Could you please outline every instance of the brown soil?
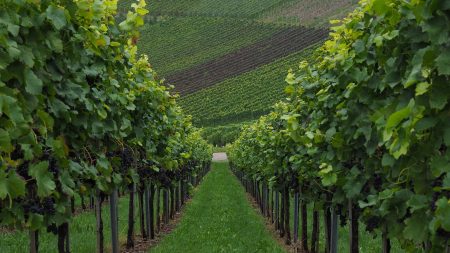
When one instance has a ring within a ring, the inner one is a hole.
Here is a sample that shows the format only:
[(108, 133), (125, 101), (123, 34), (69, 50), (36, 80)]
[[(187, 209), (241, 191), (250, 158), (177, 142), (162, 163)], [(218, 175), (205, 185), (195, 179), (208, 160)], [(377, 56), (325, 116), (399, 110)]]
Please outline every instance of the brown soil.
[(255, 199), (254, 199), (250, 193), (246, 193), (247, 195), (248, 200), (256, 211), (263, 216), (267, 230), (271, 233), (273, 237), (281, 247), (285, 249), (286, 252), (291, 253), (305, 253), (301, 246), (301, 243), (299, 239), (296, 243), (291, 242), (293, 243), (291, 245), (287, 245), (284, 238), (280, 237), (280, 234), (278, 230), (276, 230), (275, 225), (276, 224), (272, 223), (270, 217), (264, 217), (260, 209), (258, 204)]
[(167, 83), (175, 86), (175, 91), (183, 95), (189, 94), (205, 88), (227, 79), (252, 70), (260, 66), (272, 62), (277, 59), (302, 50), (328, 37), (328, 30), (302, 27), (285, 28), (269, 38), (240, 49), (236, 51), (213, 60), (183, 71), (179, 72), (167, 77)]
[(162, 224), (161, 230), (155, 235), (155, 239), (150, 240), (145, 240), (139, 236), (135, 236), (135, 247), (132, 249), (126, 249), (125, 245), (126, 243), (125, 241), (121, 247), (121, 253), (143, 253), (148, 252), (151, 247), (155, 247), (164, 237), (170, 233), (176, 228), (180, 221), (183, 215), (184, 208), (190, 203), (190, 199), (185, 202), (185, 203), (181, 209), (181, 211), (176, 213), (173, 219), (169, 220), (169, 224)]

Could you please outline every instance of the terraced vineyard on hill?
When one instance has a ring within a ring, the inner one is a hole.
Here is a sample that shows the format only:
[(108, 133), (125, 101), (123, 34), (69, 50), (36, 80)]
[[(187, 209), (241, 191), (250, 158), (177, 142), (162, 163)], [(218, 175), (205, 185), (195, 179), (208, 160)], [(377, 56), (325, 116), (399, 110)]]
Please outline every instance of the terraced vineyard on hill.
[(190, 94), (218, 83), (222, 81), (239, 75), (252, 70), (262, 65), (270, 63), (282, 57), (288, 56), (289, 54), (300, 51), (326, 38), (328, 33), (327, 30), (300, 27), (298, 28), (290, 28), (284, 29), (269, 38), (240, 49), (236, 51), (192, 68), (167, 77), (168, 82), (175, 85), (175, 91), (178, 91), (182, 95)]
[[(138, 43), (141, 52), (149, 55), (153, 67), (168, 85), (173, 85), (176, 92), (180, 93), (182, 106), (187, 113), (193, 115), (194, 123), (198, 126), (217, 126), (233, 124), (254, 119), (270, 110), (273, 103), (284, 96), (284, 80), (287, 74), (286, 69), (296, 67), (302, 58), (307, 58), (311, 47), (328, 37), (328, 24), (330, 19), (342, 16), (357, 4), (355, 0), (257, 0), (247, 1), (233, 0), (229, 1), (209, 0), (168, 0), (164, 1), (149, 1), (147, 8), (150, 12), (146, 24), (141, 30), (141, 36)], [(120, 5), (121, 12), (123, 16), (133, 0), (121, 0)]]
[[(191, 72), (196, 69), (198, 65), (208, 62), (253, 44), (271, 37), (275, 33), (279, 32), (279, 27), (274, 25), (261, 25), (253, 22), (219, 17), (167, 17), (156, 23), (148, 25), (143, 28), (141, 37), (139, 43), (141, 52), (149, 54), (153, 62), (154, 66), (159, 72), (160, 75), (167, 76), (182, 72), (188, 68)], [(184, 85), (183, 79), (178, 85), (179, 80), (176, 80), (175, 86)]]
[(308, 59), (315, 46), (277, 60), (269, 64), (257, 68), (251, 71), (219, 83), (209, 88), (203, 89), (195, 93), (185, 96), (180, 100), (181, 106), (193, 116), (194, 123), (201, 124), (204, 126), (214, 126), (254, 119), (270, 110), (271, 105), (283, 98), (285, 84), (284, 80), (287, 74), (287, 68), (297, 69), (299, 61)]

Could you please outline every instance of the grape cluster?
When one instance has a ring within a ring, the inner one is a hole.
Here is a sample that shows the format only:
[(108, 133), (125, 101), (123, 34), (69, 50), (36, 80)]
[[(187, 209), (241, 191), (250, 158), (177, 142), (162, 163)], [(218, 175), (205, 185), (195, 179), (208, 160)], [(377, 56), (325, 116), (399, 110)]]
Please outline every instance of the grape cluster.
[(366, 227), (366, 231), (371, 232), (372, 232), (381, 225), (380, 224), (381, 219), (379, 217), (375, 216), (370, 216), (365, 223)]
[(168, 176), (167, 171), (164, 169), (162, 167), (157, 175), (156, 180), (158, 180), (163, 187), (169, 187), (171, 184), (171, 180)]
[(28, 200), (30, 201), (26, 201), (23, 205), (24, 212), (27, 214), (32, 213), (40, 214), (44, 214), (45, 213), (43, 208), (41, 207), (37, 201), (33, 200)]
[(49, 198), (45, 198), (41, 201), (40, 201), (36, 199), (26, 199), (23, 205), (23, 208), (26, 215), (32, 213), (44, 215), (54, 215), (56, 211), (55, 208), (55, 203), (53, 199), (48, 197)]
[(121, 160), (121, 166), (120, 170), (123, 174), (124, 173), (129, 170), (133, 163), (133, 158), (131, 150), (127, 147), (125, 147), (122, 151), (120, 156)]
[(48, 167), (49, 172), (53, 174), (56, 178), (58, 176), (60, 172), (60, 168), (56, 159), (52, 156), (51, 158), (50, 156), (49, 163), (49, 169)]
[(157, 176), (157, 172), (150, 168), (156, 164), (152, 161), (143, 159), (145, 160), (141, 160), (138, 165), (137, 170), (138, 175), (142, 178), (145, 179), (155, 178)]
[(24, 153), (22, 149), (18, 146), (17, 145), (11, 154), (10, 153), (10, 158), (13, 160), (17, 160), (24, 159)]
[(53, 199), (51, 198), (44, 198), (41, 203), (42, 204), (42, 208), (46, 211), (44, 212), (51, 215), (55, 214), (56, 210), (55, 209), (55, 203)]
[(16, 169), (17, 174), (18, 174), (26, 180), (32, 179), (30, 178), (32, 177), (28, 174), (29, 162), (27, 161), (25, 161), (21, 163)]

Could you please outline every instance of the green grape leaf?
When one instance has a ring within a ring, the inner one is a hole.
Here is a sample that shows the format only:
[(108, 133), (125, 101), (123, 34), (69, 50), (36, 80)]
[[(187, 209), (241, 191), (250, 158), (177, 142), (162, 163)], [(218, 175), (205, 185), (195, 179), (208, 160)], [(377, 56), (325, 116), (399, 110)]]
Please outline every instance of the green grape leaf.
[(395, 164), (395, 160), (390, 154), (386, 153), (384, 155), (383, 153), (382, 162), (382, 166), (385, 167), (391, 167)]
[(386, 123), (386, 128), (389, 129), (396, 127), (397, 125), (405, 119), (409, 117), (411, 113), (411, 108), (408, 106), (390, 115)]
[(436, 58), (436, 63), (438, 70), (439, 74), (444, 75), (450, 75), (450, 49), (445, 49), (447, 50), (443, 50), (439, 56), (439, 57)]
[(444, 143), (448, 146), (450, 146), (450, 128), (448, 127), (447, 127), (444, 132), (444, 137), (443, 135), (444, 141)]
[(440, 221), (442, 226), (445, 230), (450, 231), (450, 218), (449, 220), (450, 214), (450, 201), (445, 198), (440, 198), (436, 203), (436, 208), (437, 206), (436, 213), (436, 218)]
[(381, 15), (386, 14), (386, 13), (389, 9), (385, 0), (376, 0), (374, 1), (373, 2), (373, 8), (376, 14)]
[(427, 233), (427, 229), (423, 229), (428, 227), (427, 226), (428, 222), (427, 219), (423, 217), (425, 216), (422, 214), (416, 214), (409, 218), (405, 221), (406, 227), (405, 225), (404, 234), (405, 238), (415, 241), (423, 241), (426, 239)]
[(449, 94), (445, 92), (441, 91), (443, 90), (432, 89), (430, 93), (430, 98), (429, 103), (430, 101), (430, 107), (434, 109), (439, 109), (439, 110), (443, 109), (448, 102), (448, 98)]
[(63, 28), (67, 23), (67, 21), (65, 15), (64, 9), (61, 8), (54, 5), (50, 5), (47, 9), (46, 11), (47, 17), (53, 24), (57, 30), (59, 30)]
[(416, 92), (415, 95), (418, 96), (425, 94), (427, 91), (428, 93), (429, 88), (431, 85), (430, 83), (426, 82), (422, 82), (418, 84), (417, 85), (415, 91)]
[(25, 181), (21, 178), (13, 171), (11, 170), (8, 174), (4, 171), (0, 171), (0, 199), (5, 199), (8, 195), (12, 198), (20, 197), (25, 195)]
[(35, 213), (31, 213), (29, 218), (27, 222), (28, 227), (32, 230), (36, 230), (40, 228), (41, 228), (42, 225), (44, 221), (44, 216), (40, 214)]
[(417, 210), (419, 210), (427, 207), (428, 205), (428, 201), (427, 196), (423, 195), (414, 195), (408, 200), (407, 204), (411, 207), (411, 211), (414, 212)]
[(8, 153), (13, 151), (13, 147), (11, 143), (11, 139), (9, 133), (5, 130), (1, 128), (0, 129), (0, 151), (7, 152), (9, 152)]
[(25, 90), (29, 93), (33, 95), (36, 95), (41, 94), (42, 90), (43, 84), (42, 80), (37, 77), (34, 72), (30, 69), (26, 69), (25, 72), (25, 83), (26, 85)]
[(72, 189), (75, 187), (75, 183), (67, 170), (65, 170), (60, 173), (60, 180), (63, 192), (64, 192), (69, 195), (72, 196), (74, 193)]
[(445, 157), (441, 156), (434, 156), (431, 160), (430, 166), (432, 172), (435, 177), (438, 177), (444, 173), (448, 171), (450, 171), (450, 164)]
[(51, 195), (53, 191), (56, 187), (52, 174), (48, 171), (48, 167), (49, 165), (48, 161), (43, 161), (36, 164), (31, 165), (29, 168), (29, 173), (32, 177), (36, 179), (37, 186), (38, 190), (38, 196), (43, 197), (45, 197)]

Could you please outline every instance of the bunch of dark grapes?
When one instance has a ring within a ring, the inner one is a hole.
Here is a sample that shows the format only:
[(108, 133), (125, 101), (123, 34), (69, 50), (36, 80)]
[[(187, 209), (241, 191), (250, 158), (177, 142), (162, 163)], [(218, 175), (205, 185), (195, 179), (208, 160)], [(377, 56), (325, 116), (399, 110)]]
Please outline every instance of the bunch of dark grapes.
[(365, 224), (366, 224), (366, 231), (371, 232), (372, 232), (381, 225), (380, 224), (381, 219), (379, 217), (375, 216), (370, 216), (372, 217), (369, 217)]
[(170, 186), (171, 182), (170, 178), (167, 175), (166, 170), (165, 170), (161, 168), (158, 174), (156, 179), (158, 180), (163, 187), (168, 187)]
[(10, 153), (10, 158), (13, 160), (17, 160), (24, 159), (24, 153), (22, 149), (18, 146), (17, 145), (11, 154)]
[(42, 207), (46, 214), (53, 215), (54, 215), (56, 211), (55, 208), (55, 203), (53, 199), (48, 197), (46, 198), (44, 198), (41, 203), (42, 205)]
[(378, 174), (375, 174), (374, 176), (374, 180), (373, 185), (375, 190), (379, 192), (382, 190), (382, 185), (383, 181), (382, 177)]
[(437, 231), (437, 235), (444, 238), (449, 239), (450, 239), (450, 231), (447, 231), (441, 228), (440, 227)]
[(137, 171), (140, 177), (141, 178), (145, 179), (149, 179), (156, 176), (156, 174), (154, 170), (150, 167), (154, 164), (152, 161), (143, 159), (145, 160), (141, 160), (138, 164)]
[(182, 171), (180, 170), (176, 170), (174, 173), (174, 178), (177, 182), (178, 181), (182, 179)]
[(28, 199), (30, 200), (25, 201), (23, 205), (23, 208), (26, 215), (31, 213), (40, 214), (45, 214), (45, 210), (44, 209), (37, 200), (33, 199)]
[(32, 179), (31, 178), (31, 177), (28, 173), (29, 163), (30, 162), (26, 161), (22, 163), (16, 168), (16, 172), (22, 177), (26, 180)]
[(49, 160), (49, 169), (48, 167), (49, 172), (53, 174), (56, 178), (58, 176), (60, 169), (57, 161), (52, 155)]
[(27, 199), (23, 204), (23, 208), (26, 215), (27, 216), (31, 213), (39, 214), (43, 215), (45, 214), (50, 215), (54, 215), (56, 211), (55, 208), (55, 203), (53, 199), (48, 197), (49, 198), (45, 198), (41, 201), (34, 199)]
[(127, 147), (123, 149), (120, 157), (121, 159), (121, 166), (120, 170), (123, 174), (124, 173), (129, 170), (132, 165), (133, 161), (132, 153), (130, 149)]
[(117, 152), (111, 151), (107, 151), (109, 152), (105, 152), (107, 153), (105, 154), (107, 158), (111, 158), (120, 156)]

